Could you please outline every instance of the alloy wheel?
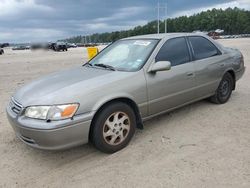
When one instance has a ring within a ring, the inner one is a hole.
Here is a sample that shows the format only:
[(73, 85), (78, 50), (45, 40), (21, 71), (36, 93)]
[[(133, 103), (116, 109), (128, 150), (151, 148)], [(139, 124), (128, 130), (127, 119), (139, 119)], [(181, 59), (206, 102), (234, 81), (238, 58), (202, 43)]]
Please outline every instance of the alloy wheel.
[(127, 137), (129, 133), (130, 129), (130, 121), (129, 117), (126, 113), (119, 111), (120, 112), (115, 112), (108, 117), (105, 122), (103, 128), (103, 137), (106, 143), (107, 143), (110, 145), (118, 145), (124, 141)]

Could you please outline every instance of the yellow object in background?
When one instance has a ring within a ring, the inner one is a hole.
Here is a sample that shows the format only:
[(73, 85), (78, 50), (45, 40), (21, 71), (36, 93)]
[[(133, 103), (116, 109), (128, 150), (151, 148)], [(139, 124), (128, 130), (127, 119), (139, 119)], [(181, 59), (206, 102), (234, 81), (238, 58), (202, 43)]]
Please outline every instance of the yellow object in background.
[(97, 47), (87, 47), (88, 57), (90, 61), (93, 57), (95, 57), (99, 52), (99, 51)]

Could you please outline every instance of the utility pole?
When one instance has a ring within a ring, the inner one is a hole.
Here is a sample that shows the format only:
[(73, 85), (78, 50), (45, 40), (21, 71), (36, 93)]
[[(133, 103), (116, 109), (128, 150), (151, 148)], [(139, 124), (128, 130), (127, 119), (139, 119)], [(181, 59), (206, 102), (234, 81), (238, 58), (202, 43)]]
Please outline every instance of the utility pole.
[(165, 33), (167, 33), (167, 4), (166, 2), (165, 9)]
[(158, 19), (157, 17), (158, 22), (157, 31), (158, 35), (160, 32), (160, 5), (158, 0), (157, 8), (158, 14)]
[(89, 43), (92, 43), (91, 39), (91, 35), (89, 35)]
[(164, 9), (165, 15), (164, 14), (165, 19), (164, 17), (165, 29), (165, 33), (167, 33), (167, 3), (162, 5), (158, 2), (160, 1), (158, 1), (157, 6), (157, 32), (159, 35), (160, 31), (160, 10), (163, 9)]

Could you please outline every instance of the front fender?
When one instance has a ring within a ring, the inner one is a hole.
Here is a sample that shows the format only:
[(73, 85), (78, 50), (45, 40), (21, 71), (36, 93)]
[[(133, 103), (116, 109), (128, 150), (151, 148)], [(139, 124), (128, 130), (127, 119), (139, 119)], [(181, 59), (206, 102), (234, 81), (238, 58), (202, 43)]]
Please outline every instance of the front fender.
[(92, 111), (96, 111), (102, 107), (103, 105), (113, 100), (114, 100), (118, 99), (123, 98), (131, 100), (135, 102), (135, 100), (132, 95), (125, 93), (115, 93), (117, 94), (112, 94), (105, 96), (104, 96), (96, 101), (96, 102), (93, 106)]

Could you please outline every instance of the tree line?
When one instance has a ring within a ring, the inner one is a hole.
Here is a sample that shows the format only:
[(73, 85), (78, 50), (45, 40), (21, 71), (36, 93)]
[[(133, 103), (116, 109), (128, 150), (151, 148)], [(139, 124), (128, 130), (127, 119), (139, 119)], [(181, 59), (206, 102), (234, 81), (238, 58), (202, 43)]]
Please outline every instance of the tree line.
[[(220, 9), (215, 9), (204, 11), (194, 15), (190, 16), (182, 16), (180, 17), (167, 19), (167, 32), (191, 32), (199, 30), (200, 31), (210, 31), (218, 29), (224, 30), (223, 34), (228, 35), (246, 34), (250, 34), (250, 11), (242, 9), (236, 8), (228, 8), (224, 10)], [(78, 36), (66, 39), (64, 41), (72, 43), (83, 43), (88, 42), (99, 43), (112, 42), (122, 38), (138, 35), (157, 33), (157, 20), (147, 23), (146, 25), (134, 27), (133, 29), (121, 31), (109, 32), (101, 33), (97, 33), (87, 36)], [(165, 28), (164, 23), (164, 19), (160, 23), (160, 32), (164, 32)]]

